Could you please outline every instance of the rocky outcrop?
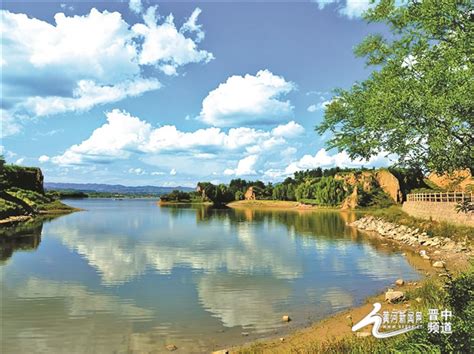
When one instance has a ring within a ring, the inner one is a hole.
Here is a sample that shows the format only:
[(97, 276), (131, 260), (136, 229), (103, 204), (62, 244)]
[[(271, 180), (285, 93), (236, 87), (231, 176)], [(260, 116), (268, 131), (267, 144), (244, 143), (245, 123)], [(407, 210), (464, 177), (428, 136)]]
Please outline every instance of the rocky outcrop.
[(256, 200), (256, 194), (254, 190), (254, 187), (249, 187), (245, 193), (244, 196), (245, 200)]
[(403, 197), (400, 186), (400, 183), (396, 177), (392, 173), (387, 170), (380, 169), (374, 174), (378, 184), (384, 192), (388, 194), (396, 203), (400, 203), (403, 201)]
[(29, 167), (11, 166), (6, 166), (4, 170), (5, 179), (7, 183), (7, 188), (12, 187), (28, 190), (34, 191), (38, 193), (44, 194), (43, 181), (44, 177), (40, 168)]
[(354, 188), (351, 194), (344, 200), (342, 204), (341, 209), (345, 210), (350, 209), (354, 209), (359, 205), (358, 202), (358, 189), (356, 188)]
[(474, 179), (469, 168), (464, 170), (458, 170), (453, 172), (449, 174), (444, 174), (440, 175), (433, 172), (428, 175), (428, 180), (437, 186), (444, 190), (451, 191), (465, 191), (469, 189), (474, 188)]
[[(395, 175), (393, 175), (390, 171), (383, 169), (380, 170), (343, 173), (336, 174), (334, 178), (343, 181), (345, 185), (352, 187), (356, 190), (357, 185), (361, 187), (364, 192), (371, 192), (375, 187), (379, 187), (387, 194), (388, 194), (395, 203), (401, 203), (403, 200), (403, 195), (401, 190), (400, 183)], [(346, 200), (343, 204), (345, 208), (354, 208), (358, 205), (356, 197), (357, 192), (353, 192)]]
[[(456, 242), (446, 237), (430, 237), (426, 232), (422, 232), (418, 229), (414, 229), (403, 225), (398, 225), (384, 220), (380, 218), (376, 218), (372, 216), (366, 216), (351, 223), (348, 225), (356, 227), (361, 230), (377, 232), (381, 236), (388, 239), (392, 239), (411, 246), (415, 246), (432, 247), (439, 250), (449, 252), (470, 252), (470, 250), (467, 246), (466, 242)], [(420, 255), (423, 258), (430, 259), (425, 250), (421, 250)]]

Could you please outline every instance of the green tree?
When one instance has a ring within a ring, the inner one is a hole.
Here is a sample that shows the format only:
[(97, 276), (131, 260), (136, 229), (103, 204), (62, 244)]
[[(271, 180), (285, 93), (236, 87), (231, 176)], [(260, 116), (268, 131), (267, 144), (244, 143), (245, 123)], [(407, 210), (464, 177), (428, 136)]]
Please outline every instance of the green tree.
[(0, 191), (3, 191), (7, 186), (7, 182), (6, 178), (5, 169), (4, 167), (6, 162), (4, 156), (2, 155), (0, 155)]
[(441, 172), (473, 167), (474, 78), (474, 6), (471, 0), (409, 0), (402, 6), (394, 6), (394, 0), (382, 0), (372, 9), (367, 11), (364, 17), (369, 22), (381, 22), (389, 25), (392, 35), (385, 38), (381, 35), (370, 35), (354, 50), (357, 56), (366, 57), (367, 65), (377, 68), (366, 81), (355, 83), (349, 90), (337, 89), (335, 98), (326, 108), (324, 120), (316, 129), (321, 134), (328, 130), (334, 134), (327, 145), (347, 151), (351, 158), (369, 158), (381, 152), (398, 154), (400, 165), (419, 167), (425, 170), (434, 170)]
[(235, 200), (243, 200), (244, 198), (244, 193), (242, 191), (238, 190), (235, 193)]
[(232, 179), (229, 184), (229, 186), (234, 192), (239, 191), (243, 191), (244, 193), (246, 189), (248, 184), (246, 180), (239, 178), (237, 179)]
[(347, 194), (347, 193), (344, 189), (344, 184), (341, 180), (337, 180), (332, 177), (322, 177), (320, 181), (314, 185), (313, 194), (315, 199), (318, 204), (325, 205), (329, 205), (333, 206), (338, 205), (343, 201)]
[(214, 205), (223, 205), (235, 200), (235, 195), (229, 187), (224, 184), (220, 184), (216, 186), (210, 183), (205, 186), (205, 193), (209, 199), (213, 202)]
[(287, 198), (287, 185), (283, 184), (277, 184), (273, 189), (272, 194), (272, 198), (275, 200), (286, 200)]
[(296, 199), (295, 189), (295, 185), (293, 184), (288, 184), (287, 187), (286, 200), (293, 201), (297, 200)]

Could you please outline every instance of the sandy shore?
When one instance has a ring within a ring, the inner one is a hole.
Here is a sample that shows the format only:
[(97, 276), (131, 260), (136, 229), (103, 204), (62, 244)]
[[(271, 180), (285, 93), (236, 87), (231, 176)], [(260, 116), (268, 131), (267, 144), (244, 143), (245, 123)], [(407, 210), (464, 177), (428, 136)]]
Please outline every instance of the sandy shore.
[(314, 211), (319, 210), (336, 211), (340, 211), (340, 208), (325, 207), (315, 206), (299, 203), (301, 202), (291, 201), (265, 200), (243, 200), (230, 203), (226, 206), (237, 209), (242, 209), (247, 208), (254, 209), (269, 210), (273, 209), (288, 210), (307, 210)]

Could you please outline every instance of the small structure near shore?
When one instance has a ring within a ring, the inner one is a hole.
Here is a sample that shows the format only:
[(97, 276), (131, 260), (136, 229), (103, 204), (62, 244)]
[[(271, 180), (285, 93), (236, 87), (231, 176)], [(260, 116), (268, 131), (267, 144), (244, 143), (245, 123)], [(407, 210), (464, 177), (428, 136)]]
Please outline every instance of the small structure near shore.
[(248, 188), (244, 195), (245, 200), (256, 200), (256, 194), (254, 190), (254, 186), (253, 188), (252, 186)]

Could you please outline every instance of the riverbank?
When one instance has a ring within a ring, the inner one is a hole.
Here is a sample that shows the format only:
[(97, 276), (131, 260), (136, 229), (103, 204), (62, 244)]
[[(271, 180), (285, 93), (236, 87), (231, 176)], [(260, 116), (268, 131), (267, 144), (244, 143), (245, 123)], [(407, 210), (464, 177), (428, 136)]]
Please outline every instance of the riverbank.
[(228, 207), (233, 208), (240, 209), (247, 208), (267, 210), (268, 209), (291, 210), (321, 210), (336, 211), (340, 211), (340, 208), (330, 207), (326, 207), (309, 205), (294, 201), (268, 200), (242, 200), (240, 201), (235, 201), (227, 204)]
[[(236, 353), (276, 353), (299, 352), (303, 353), (326, 352), (360, 352), (389, 351), (404, 345), (416, 345), (417, 343), (400, 344), (400, 340), (406, 340), (405, 336), (398, 336), (393, 339), (381, 341), (372, 337), (370, 331), (370, 325), (355, 333), (351, 331), (352, 326), (366, 316), (373, 308), (373, 303), (378, 302), (383, 304), (383, 311), (416, 311), (439, 307), (440, 303), (447, 295), (445, 289), (447, 285), (445, 281), (469, 269), (473, 254), (469, 242), (461, 241), (456, 242), (450, 239), (429, 238), (427, 234), (403, 225), (398, 225), (373, 216), (367, 216), (347, 224), (365, 233), (367, 237), (374, 237), (385, 240), (388, 246), (404, 251), (407, 261), (424, 274), (425, 278), (417, 282), (406, 282), (394, 279), (393, 286), (380, 293), (368, 298), (365, 304), (336, 314), (314, 324), (310, 327), (298, 330), (285, 337), (270, 338), (249, 343), (245, 345), (224, 350), (223, 352)], [(385, 301), (391, 289), (401, 293), (401, 301), (394, 304)], [(421, 341), (427, 339), (422, 336)]]
[(195, 205), (212, 206), (213, 204), (212, 202), (192, 201), (164, 201), (160, 200), (156, 202), (159, 206), (163, 206), (182, 205)]
[(4, 217), (0, 219), (0, 227), (8, 227), (32, 220), (37, 217), (44, 216), (57, 216), (64, 215), (83, 210), (65, 204), (58, 200), (47, 201), (43, 200), (39, 204), (38, 200), (33, 200), (26, 198), (21, 199), (17, 197), (13, 198), (9, 194), (8, 199), (3, 199), (0, 195), (0, 200), (4, 202), (2, 205), (2, 214)]

